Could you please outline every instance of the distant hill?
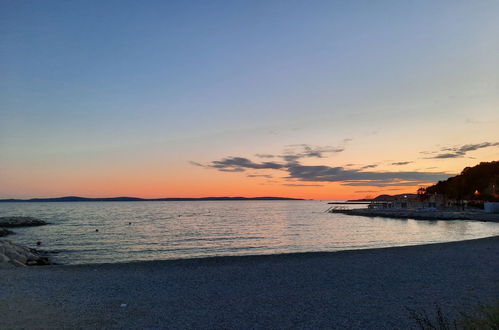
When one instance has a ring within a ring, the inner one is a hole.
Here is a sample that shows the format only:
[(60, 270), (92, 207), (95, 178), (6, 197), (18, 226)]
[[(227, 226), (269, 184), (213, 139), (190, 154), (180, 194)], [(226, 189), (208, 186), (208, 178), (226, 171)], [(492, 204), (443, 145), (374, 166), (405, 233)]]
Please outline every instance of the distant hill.
[(391, 195), (383, 194), (371, 199), (367, 198), (354, 200), (350, 200), (347, 202), (361, 202), (380, 201), (388, 201), (395, 200), (403, 198), (414, 198), (418, 196), (417, 194), (411, 193), (405, 193), (403, 194)]
[(444, 181), (440, 181), (436, 184), (427, 188), (426, 189), (426, 194), (440, 194), (452, 199), (460, 200), (481, 199), (479, 200), (499, 201), (499, 161), (493, 161), (491, 162), (483, 162), (473, 167), (467, 167), (458, 175), (450, 178)]
[(213, 197), (191, 198), (166, 198), (146, 199), (134, 197), (120, 197), (98, 198), (90, 198), (74, 196), (65, 196), (67, 197), (49, 198), (16, 199), (0, 199), (0, 202), (124, 202), (147, 201), (229, 201), (274, 200), (303, 200), (303, 199), (279, 197)]
[(388, 195), (380, 195), (374, 198), (374, 200), (394, 200), (404, 198), (413, 198), (417, 197), (417, 194), (409, 193), (404, 193), (406, 194)]

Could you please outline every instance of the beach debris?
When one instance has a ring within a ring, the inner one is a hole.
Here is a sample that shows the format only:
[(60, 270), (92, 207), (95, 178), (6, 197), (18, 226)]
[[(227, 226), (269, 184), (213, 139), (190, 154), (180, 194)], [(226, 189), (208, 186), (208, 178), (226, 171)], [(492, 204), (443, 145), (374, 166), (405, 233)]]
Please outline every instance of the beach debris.
[(95, 232), (99, 232), (99, 230), (97, 229), (95, 229)]

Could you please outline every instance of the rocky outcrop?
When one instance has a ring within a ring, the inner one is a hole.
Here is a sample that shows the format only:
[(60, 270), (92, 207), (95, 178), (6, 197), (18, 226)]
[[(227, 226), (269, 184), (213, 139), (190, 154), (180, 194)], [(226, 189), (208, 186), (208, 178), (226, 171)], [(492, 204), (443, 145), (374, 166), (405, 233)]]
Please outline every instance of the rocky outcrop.
[(8, 234), (13, 234), (13, 232), (9, 230), (2, 228), (0, 228), (0, 237), (10, 235)]
[[(48, 258), (43, 256), (36, 250), (19, 245), (7, 240), (0, 240), (0, 269), (19, 267), (34, 265), (45, 265), (49, 264)], [(46, 222), (32, 217), (12, 216), (8, 217), (0, 217), (0, 227), (16, 227), (37, 226), (48, 224)], [(0, 228), (0, 237), (14, 233), (12, 231), (2, 228)]]
[(44, 225), (48, 224), (45, 221), (37, 219), (32, 217), (14, 216), (9, 216), (11, 217), (0, 217), (0, 227), (15, 227), (36, 226)]
[(5, 269), (17, 267), (21, 267), (33, 265), (48, 265), (49, 261), (47, 257), (42, 256), (39, 252), (34, 249), (27, 248), (7, 240), (0, 240), (0, 269)]

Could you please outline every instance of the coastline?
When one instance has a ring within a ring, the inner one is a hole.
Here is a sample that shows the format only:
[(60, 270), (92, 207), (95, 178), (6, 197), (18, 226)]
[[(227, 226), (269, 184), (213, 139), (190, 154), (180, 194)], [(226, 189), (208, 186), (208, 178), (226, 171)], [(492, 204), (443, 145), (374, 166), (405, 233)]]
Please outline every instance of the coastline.
[(52, 263), (45, 265), (51, 267), (76, 268), (80, 267), (84, 268), (89, 267), (112, 267), (140, 265), (146, 266), (147, 264), (163, 266), (178, 266), (201, 265), (228, 265), (239, 262), (259, 262), (260, 260), (271, 261), (272, 259), (281, 260), (297, 258), (318, 257), (329, 257), (335, 255), (349, 254), (363, 251), (367, 252), (372, 251), (377, 251), (402, 249), (418, 247), (429, 247), (452, 244), (491, 240), (493, 241), (497, 240), (499, 245), (499, 235), (491, 236), (454, 241), (394, 246), (362, 248), (331, 251), (317, 251), (264, 254), (233, 255), (206, 256), (186, 258), (169, 259), (147, 260), (137, 260), (125, 262), (112, 262), (73, 264)]
[(488, 213), (473, 211), (446, 211), (424, 210), (398, 209), (373, 209), (364, 208), (360, 209), (331, 209), (327, 212), (334, 213), (339, 213), (349, 215), (372, 217), (381, 217), (397, 219), (431, 220), (467, 220), (489, 222), (499, 222), (499, 214)]
[(416, 326), (409, 318), (405, 308), (433, 310), (436, 303), (452, 315), (478, 303), (487, 303), (499, 296), (499, 236), (486, 238), (446, 243), (398, 247), (330, 252), (318, 252), (255, 256), (220, 257), (111, 264), (69, 265), (9, 269), (0, 271), (0, 302), (0, 328), (85, 328), (307, 328), (403, 328)]

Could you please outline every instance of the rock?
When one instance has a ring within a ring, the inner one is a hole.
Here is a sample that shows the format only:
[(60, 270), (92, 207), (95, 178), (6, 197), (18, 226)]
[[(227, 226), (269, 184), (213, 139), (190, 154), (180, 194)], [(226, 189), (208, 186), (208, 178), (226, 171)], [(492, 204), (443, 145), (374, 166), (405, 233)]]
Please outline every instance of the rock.
[(13, 232), (9, 230), (2, 228), (0, 228), (0, 237), (10, 235), (8, 234), (13, 234)]
[(45, 221), (31, 217), (13, 216), (9, 217), (0, 217), (0, 226), (3, 227), (12, 227), (33, 226), (37, 226), (44, 225), (48, 224)]
[(46, 265), (50, 264), (49, 259), (41, 255), (37, 250), (28, 248), (11, 242), (7, 240), (0, 240), (0, 269), (3, 269), (15, 267), (23, 267), (29, 265)]
[(17, 260), (11, 260), (10, 263), (16, 267), (26, 267), (27, 265)]
[(17, 261), (23, 263), (23, 264), (27, 262), (27, 258), (26, 255), (16, 252), (18, 251), (12, 250), (7, 250), (5, 254), (5, 256), (11, 259), (11, 263), (13, 261)]

